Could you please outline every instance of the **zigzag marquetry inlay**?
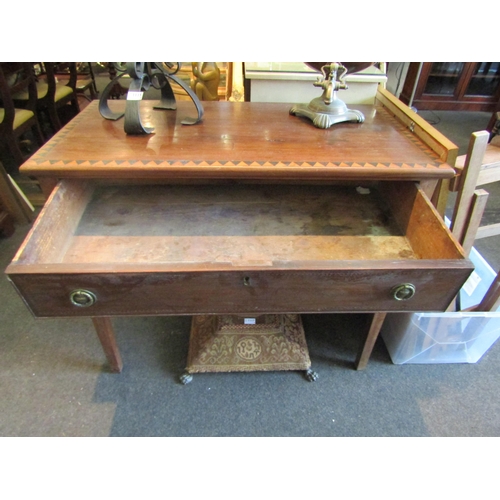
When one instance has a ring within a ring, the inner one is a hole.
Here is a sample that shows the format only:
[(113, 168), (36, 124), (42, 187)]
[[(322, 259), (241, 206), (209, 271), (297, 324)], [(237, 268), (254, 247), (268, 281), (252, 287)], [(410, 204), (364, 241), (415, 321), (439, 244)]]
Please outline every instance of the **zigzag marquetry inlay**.
[(419, 164), (414, 164), (410, 165), (403, 162), (399, 163), (374, 163), (340, 162), (336, 163), (330, 162), (285, 162), (249, 161), (203, 161), (175, 160), (171, 161), (161, 160), (127, 160), (115, 161), (109, 160), (105, 161), (101, 160), (70, 160), (66, 161), (58, 160), (46, 160), (38, 158), (33, 160), (37, 166), (46, 167), (52, 166), (53, 167), (102, 167), (118, 165), (123, 166), (143, 167), (154, 166), (175, 167), (238, 167), (245, 168), (249, 167), (260, 168), (265, 167), (302, 168), (385, 168), (400, 168), (404, 169), (425, 168), (439, 168), (442, 163), (434, 162), (423, 165)]
[[(439, 159), (439, 155), (427, 146), (405, 126), (394, 119), (394, 126), (404, 136), (428, 155), (431, 161), (425, 164), (390, 163), (366, 162), (362, 163), (350, 162), (326, 162), (306, 161), (298, 162), (288, 161), (220, 160), (208, 161), (143, 159), (121, 160), (93, 160), (83, 159), (63, 160), (45, 159), (54, 147), (64, 140), (69, 133), (85, 118), (87, 113), (96, 113), (95, 107), (89, 106), (81, 112), (52, 138), (49, 142), (37, 151), (29, 160), (38, 166), (55, 167), (81, 167), (128, 166), (141, 167), (145, 166), (186, 167), (253, 167), (257, 168), (268, 167), (299, 168), (400, 168), (405, 169), (439, 167), (443, 164)], [(385, 108), (381, 108), (377, 111), (392, 116)]]
[(246, 168), (250, 167), (259, 168), (267, 167), (272, 168), (280, 167), (285, 168), (376, 168), (399, 168), (403, 169), (428, 168), (440, 168), (441, 162), (433, 162), (425, 164), (414, 164), (410, 165), (403, 162), (399, 163), (374, 163), (366, 162), (362, 163), (352, 162), (339, 162), (335, 163), (331, 162), (290, 162), (284, 161), (280, 162), (254, 161), (203, 161), (175, 160), (168, 161), (164, 160), (119, 160), (115, 161), (109, 160), (105, 161), (101, 160), (48, 160), (39, 157), (31, 159), (37, 166), (44, 167), (95, 167), (118, 166), (149, 167), (153, 166), (176, 167), (234, 167)]

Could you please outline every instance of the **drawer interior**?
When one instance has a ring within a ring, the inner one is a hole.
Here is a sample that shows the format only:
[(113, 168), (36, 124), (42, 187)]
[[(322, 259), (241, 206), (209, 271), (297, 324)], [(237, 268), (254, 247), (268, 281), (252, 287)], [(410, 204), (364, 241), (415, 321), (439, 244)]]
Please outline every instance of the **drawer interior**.
[(423, 192), (413, 183), (379, 183), (362, 190), (353, 185), (239, 184), (175, 185), (105, 185), (66, 180), (59, 183), (15, 259), (17, 264), (46, 264), (91, 265), (98, 264), (129, 265), (152, 264), (181, 266), (276, 266), (282, 263), (353, 261), (434, 259), (464, 259), (463, 251), (453, 238)]

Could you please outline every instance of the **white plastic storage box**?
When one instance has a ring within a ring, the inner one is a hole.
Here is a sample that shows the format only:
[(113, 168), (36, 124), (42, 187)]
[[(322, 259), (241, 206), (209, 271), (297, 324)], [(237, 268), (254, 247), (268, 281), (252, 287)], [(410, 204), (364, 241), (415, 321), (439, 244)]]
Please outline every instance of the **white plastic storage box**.
[(381, 333), (392, 360), (396, 364), (412, 363), (417, 364), (448, 363), (476, 363), (500, 336), (500, 313), (466, 313), (458, 312), (456, 313), (394, 313), (388, 315)]
[[(476, 363), (500, 336), (500, 307), (494, 312), (404, 313), (389, 313), (380, 332), (394, 364)], [(469, 255), (475, 266), (475, 270), (460, 292), (460, 308), (462, 309), (479, 304), (496, 275), (493, 270), (477, 251), (473, 248)]]
[(470, 260), (474, 263), (475, 268), (470, 277), (460, 290), (459, 297), (459, 309), (463, 310), (479, 304), (485, 295), (496, 276), (495, 272), (487, 262), (473, 246), (469, 255)]

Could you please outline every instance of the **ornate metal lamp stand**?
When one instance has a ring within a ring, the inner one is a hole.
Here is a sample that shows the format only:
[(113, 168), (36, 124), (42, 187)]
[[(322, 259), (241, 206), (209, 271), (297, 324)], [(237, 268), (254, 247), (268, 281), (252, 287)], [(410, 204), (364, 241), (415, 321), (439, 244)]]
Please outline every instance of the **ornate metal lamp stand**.
[(348, 89), (347, 85), (343, 80), (348, 69), (340, 63), (330, 63), (321, 68), (323, 75), (312, 85), (323, 88), (323, 92), (322, 96), (314, 99), (308, 104), (297, 104), (290, 109), (290, 114), (307, 117), (311, 120), (316, 127), (325, 129), (337, 123), (344, 122), (364, 122), (364, 116), (360, 111), (348, 109), (346, 104), (337, 96), (337, 91), (341, 89)]

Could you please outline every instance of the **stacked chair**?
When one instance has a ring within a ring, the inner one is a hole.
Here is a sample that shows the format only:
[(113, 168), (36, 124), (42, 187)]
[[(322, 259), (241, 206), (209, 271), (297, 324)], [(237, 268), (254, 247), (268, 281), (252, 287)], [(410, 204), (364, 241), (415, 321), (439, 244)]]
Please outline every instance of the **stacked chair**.
[[(57, 63), (1, 62), (0, 67), (0, 147), (5, 153), (2, 169), (20, 202), (27, 219), (31, 221), (33, 208), (31, 202), (36, 205), (43, 203), (43, 198), (40, 194), (40, 188), (37, 182), (19, 174), (19, 168), (24, 161), (40, 147), (67, 122), (79, 113), (78, 95), (77, 62)], [(4, 234), (10, 231), (8, 224), (3, 222)], [(14, 212), (14, 220), (19, 222), (19, 218)], [(87, 83), (83, 82), (84, 90), (88, 89)], [(3, 202), (3, 213), (8, 212)], [(91, 78), (91, 84), (95, 85), (95, 81)], [(28, 193), (28, 199), (22, 192)], [(9, 221), (6, 216), (3, 221)]]
[[(78, 95), (84, 98), (89, 101), (97, 99), (99, 94), (96, 84), (94, 72), (92, 66), (90, 62), (86, 63), (76, 63), (81, 65), (77, 68), (78, 77), (76, 83), (76, 91)], [(85, 94), (88, 90), (90, 95)]]
[[(31, 63), (0, 63), (0, 144), (6, 147), (15, 164), (8, 169), (15, 172), (24, 161), (25, 157), (20, 146), (22, 137), (31, 129), (40, 147), (44, 141), (42, 134), (37, 112), (37, 92), (35, 78)], [(26, 98), (20, 107), (16, 104), (12, 96), (21, 92)]]
[[(46, 62), (41, 64), (46, 73), (38, 76), (36, 85), (37, 95), (36, 107), (40, 123), (46, 117), (50, 126), (50, 131), (45, 134), (47, 139), (53, 134), (60, 130), (65, 120), (61, 119), (61, 112), (68, 109), (73, 117), (79, 112), (79, 107), (76, 87), (77, 83), (77, 71), (75, 62), (61, 63)], [(12, 98), (18, 106), (23, 107), (29, 98), (29, 94), (25, 91), (12, 92)], [(59, 82), (57, 75), (65, 72), (69, 73), (69, 80), (65, 79), (63, 82)]]

